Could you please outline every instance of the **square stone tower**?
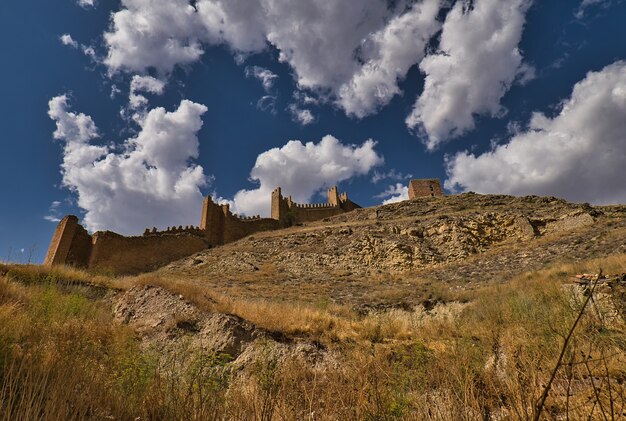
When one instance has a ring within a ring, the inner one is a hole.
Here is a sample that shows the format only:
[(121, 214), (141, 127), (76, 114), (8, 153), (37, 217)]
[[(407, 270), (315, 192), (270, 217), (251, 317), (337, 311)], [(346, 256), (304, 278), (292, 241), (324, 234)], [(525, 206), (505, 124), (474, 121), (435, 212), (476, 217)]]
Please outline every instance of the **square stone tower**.
[(420, 197), (427, 197), (444, 196), (443, 191), (441, 187), (440, 179), (415, 179), (410, 181), (409, 186), (409, 199), (414, 199)]

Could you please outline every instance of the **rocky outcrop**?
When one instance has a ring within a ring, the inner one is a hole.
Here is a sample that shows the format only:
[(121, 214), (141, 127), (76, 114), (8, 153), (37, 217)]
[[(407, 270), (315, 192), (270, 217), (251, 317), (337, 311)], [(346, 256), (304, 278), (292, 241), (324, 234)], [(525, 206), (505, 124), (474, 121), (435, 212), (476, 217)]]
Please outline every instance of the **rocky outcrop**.
[[(359, 283), (376, 279), (414, 279), (420, 277), (439, 280), (488, 279), (512, 275), (566, 257), (574, 260), (619, 251), (624, 242), (619, 229), (626, 229), (626, 207), (593, 207), (586, 204), (575, 204), (551, 197), (518, 197), (495, 195), (462, 194), (454, 196), (424, 198), (367, 209), (361, 209), (321, 221), (275, 232), (258, 234), (225, 246), (205, 251), (167, 266), (162, 271), (201, 280), (231, 291), (242, 281), (267, 279), (272, 284), (294, 289), (319, 288), (323, 284), (332, 289), (331, 294), (340, 302), (360, 300)], [(258, 287), (254, 293), (271, 297), (271, 292)], [(589, 241), (605, 231), (600, 242)]]
[(114, 318), (119, 323), (128, 325), (140, 334), (145, 347), (166, 355), (179, 355), (181, 350), (186, 350), (180, 358), (192, 359), (201, 352), (208, 355), (225, 356), (234, 363), (234, 367), (243, 367), (260, 356), (269, 353), (275, 358), (280, 359), (289, 356), (302, 356), (305, 360), (323, 364), (330, 360), (330, 355), (318, 345), (302, 340), (289, 339), (258, 328), (251, 323), (237, 316), (216, 312), (205, 311), (176, 294), (157, 286), (146, 285), (134, 287), (118, 297), (114, 307)]

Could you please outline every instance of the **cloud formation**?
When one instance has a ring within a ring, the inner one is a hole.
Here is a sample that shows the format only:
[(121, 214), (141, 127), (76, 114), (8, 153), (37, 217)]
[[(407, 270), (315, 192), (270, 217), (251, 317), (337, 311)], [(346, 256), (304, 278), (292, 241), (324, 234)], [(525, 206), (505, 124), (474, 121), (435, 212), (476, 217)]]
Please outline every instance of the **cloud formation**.
[(382, 206), (383, 205), (400, 202), (409, 199), (408, 192), (408, 186), (404, 185), (401, 183), (397, 183), (394, 185), (390, 185), (384, 192), (374, 197), (379, 198), (387, 198), (382, 202)]
[(394, 169), (384, 172), (374, 171), (371, 181), (373, 183), (377, 183), (381, 181), (386, 179), (398, 181), (407, 180), (414, 176), (411, 174), (404, 174)]
[(96, 1), (94, 0), (77, 0), (77, 4), (82, 7), (86, 9), (95, 7), (96, 3)]
[(458, 1), (448, 14), (444, 23), (438, 53), (426, 56), (420, 64), (420, 69), (426, 74), (424, 90), (418, 99), (411, 114), (405, 119), (408, 127), (421, 132), (425, 145), (431, 150), (447, 140), (460, 136), (474, 128), (474, 118), (477, 114), (495, 117), (503, 115), (505, 111), (499, 102), (517, 78), (529, 77), (531, 68), (522, 63), (522, 56), (518, 46), (521, 39), (526, 13), (531, 4), (531, 0), (474, 0), (472, 5), (467, 1)]
[(386, 104), (396, 95), (401, 93), (397, 82), (404, 78), (413, 65), (420, 62), (424, 56), (426, 45), (434, 34), (440, 29), (441, 25), (436, 19), (440, 8), (440, 0), (425, 0), (420, 3), (415, 3), (408, 12), (395, 17), (384, 27), (366, 38), (361, 48), (363, 64), (339, 90), (339, 103), (346, 113), (360, 118), (373, 113)]
[(291, 115), (293, 121), (298, 123), (304, 126), (308, 125), (314, 122), (315, 118), (313, 114), (309, 109), (305, 109), (301, 108), (296, 104), (292, 102), (287, 108)]
[(604, 8), (608, 8), (613, 2), (612, 0), (582, 0), (579, 6), (576, 10), (574, 14), (577, 19), (581, 19), (585, 17), (587, 12), (589, 8), (596, 6)]
[(275, 81), (279, 76), (268, 69), (258, 66), (246, 66), (245, 72), (247, 77), (253, 77), (257, 79), (261, 82), (263, 87), (266, 92), (269, 92), (274, 85)]
[(43, 217), (43, 219), (50, 222), (57, 223), (61, 221), (62, 216), (60, 215), (59, 208), (62, 202), (58, 201), (53, 201), (49, 207), (47, 214)]
[(203, 168), (190, 162), (198, 156), (198, 132), (202, 126), (201, 117), (208, 109), (203, 105), (183, 100), (175, 111), (169, 112), (162, 108), (155, 108), (149, 111), (140, 123), (140, 130), (137, 136), (125, 140), (117, 152), (113, 146), (97, 145), (92, 143), (99, 135), (95, 124), (89, 115), (69, 111), (68, 97), (64, 95), (50, 99), (48, 116), (56, 122), (54, 138), (64, 142), (62, 167), (63, 185), (77, 194), (79, 207), (85, 210), (84, 222), (89, 230), (113, 230), (123, 234), (139, 234), (144, 227), (196, 224), (202, 201), (201, 187), (207, 184)]
[(136, 75), (131, 79), (129, 94), (129, 105), (131, 109), (137, 109), (146, 107), (148, 104), (148, 98), (138, 93), (141, 92), (150, 93), (160, 95), (164, 92), (165, 82), (150, 76), (144, 76)]
[[(299, 89), (312, 91), (323, 97), (332, 99), (350, 115), (361, 117), (374, 112), (400, 93), (397, 82), (405, 77), (410, 67), (422, 59), (427, 42), (440, 26), (437, 17), (442, 0), (424, 0), (417, 2), (402, 0), (391, 2), (384, 0), (313, 0), (295, 3), (287, 0), (198, 0), (192, 5), (186, 0), (122, 0), (121, 9), (113, 14), (111, 26), (104, 36), (108, 52), (105, 62), (112, 74), (118, 71), (141, 72), (153, 67), (162, 75), (171, 73), (174, 67), (188, 65), (200, 59), (207, 45), (227, 45), (237, 57), (260, 52), (271, 45), (279, 51), (279, 60), (290, 65)], [(246, 72), (260, 78), (268, 91), (274, 79), (270, 71), (252, 67)]]
[(103, 35), (109, 51), (104, 61), (112, 74), (121, 70), (140, 73), (149, 68), (154, 68), (162, 74), (168, 74), (178, 65), (186, 65), (197, 61), (203, 53), (202, 42), (205, 32), (196, 10), (187, 0), (122, 0), (122, 9), (112, 15), (111, 28)]
[(465, 152), (459, 153), (447, 162), (448, 179), (445, 184), (448, 189), (471, 190), (482, 193), (557, 195), (573, 201), (585, 201), (601, 204), (626, 202), (626, 127), (626, 62), (619, 61), (597, 72), (591, 72), (574, 86), (571, 97), (563, 103), (559, 114), (552, 118), (540, 113), (534, 114), (526, 130), (513, 136), (507, 144), (498, 146), (490, 151), (478, 156)]
[(251, 180), (259, 183), (259, 188), (251, 190), (241, 190), (234, 197), (234, 211), (249, 215), (270, 215), (270, 194), (277, 186), (281, 186), (284, 195), (292, 195), (294, 201), (304, 203), (309, 202), (315, 193), (356, 176), (367, 174), (371, 169), (382, 164), (384, 160), (374, 149), (376, 142), (370, 139), (359, 146), (342, 144), (337, 138), (327, 135), (318, 143), (309, 142), (304, 144), (295, 139), (280, 148), (274, 148), (259, 155), (250, 175)]
[[(430, 150), (473, 129), (475, 115), (501, 116), (506, 112), (499, 102), (512, 84), (532, 78), (532, 68), (524, 63), (518, 47), (531, 0), (457, 0), (442, 25), (438, 20), (440, 9), (450, 3), (443, 0), (399, 1), (377, 0), (313, 0), (295, 3), (284, 0), (199, 0), (192, 5), (187, 0), (122, 0), (121, 9), (113, 14), (111, 27), (104, 35), (108, 51), (105, 63), (113, 74), (118, 71), (141, 72), (153, 67), (161, 75), (169, 74), (177, 66), (185, 66), (200, 60), (206, 46), (227, 45), (238, 58), (263, 51), (270, 45), (279, 52), (279, 60), (291, 66), (299, 90), (315, 93), (317, 97), (340, 107), (347, 115), (359, 118), (375, 113), (402, 92), (398, 83), (405, 78), (411, 66), (418, 64), (426, 76), (425, 86), (405, 124), (418, 133)], [(268, 92), (276, 77), (270, 70), (248, 66), (246, 73), (260, 79)], [(442, 28), (438, 52), (425, 56), (426, 46)], [(585, 0), (584, 4), (597, 0)]]
[(59, 38), (62, 44), (76, 49), (80, 48), (78, 42), (73, 39), (73, 37), (69, 34), (64, 34), (59, 37)]
[(59, 39), (63, 45), (68, 46), (74, 49), (81, 51), (84, 55), (88, 57), (94, 62), (98, 62), (97, 55), (95, 49), (91, 46), (83, 44), (78, 43), (71, 35), (66, 33), (60, 36)]

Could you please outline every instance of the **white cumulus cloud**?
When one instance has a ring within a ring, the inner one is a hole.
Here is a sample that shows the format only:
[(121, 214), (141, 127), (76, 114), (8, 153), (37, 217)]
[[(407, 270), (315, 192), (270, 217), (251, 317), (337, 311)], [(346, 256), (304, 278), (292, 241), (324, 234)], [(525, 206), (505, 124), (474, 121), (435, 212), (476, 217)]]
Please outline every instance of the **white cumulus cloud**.
[(420, 69), (426, 74), (424, 90), (418, 99), (412, 112), (406, 120), (408, 126), (421, 132), (427, 136), (424, 143), (432, 150), (446, 140), (459, 136), (474, 128), (475, 114), (501, 116), (505, 111), (499, 102), (517, 78), (523, 79), (532, 73), (529, 66), (522, 64), (522, 55), (518, 47), (522, 34), (526, 13), (531, 4), (531, 0), (476, 0), (471, 3), (463, 0), (457, 2), (448, 14), (444, 23), (438, 53), (426, 56), (420, 64)]
[(484, 193), (555, 195), (575, 201), (586, 201), (596, 203), (626, 203), (626, 62), (619, 61), (599, 71), (588, 73), (586, 77), (575, 85), (570, 98), (563, 103), (559, 114), (552, 118), (536, 112), (530, 121), (528, 129), (513, 136), (508, 143), (496, 147), (490, 151), (478, 156), (465, 152), (459, 153), (447, 162), (448, 179), (445, 184), (447, 188), (469, 190)]
[(98, 58), (95, 49), (91, 46), (83, 44), (78, 43), (70, 34), (64, 34), (59, 37), (62, 44), (70, 47), (77, 50), (82, 51), (83, 54), (89, 58), (94, 62), (98, 62)]
[[(113, 14), (111, 26), (104, 36), (108, 52), (105, 62), (112, 74), (118, 71), (142, 72), (152, 67), (162, 75), (171, 73), (174, 67), (188, 65), (199, 60), (208, 45), (227, 45), (241, 63), (247, 54), (262, 52), (270, 45), (279, 52), (279, 60), (291, 66), (299, 90), (309, 90), (325, 100), (331, 99), (349, 114), (360, 117), (374, 112), (399, 92), (398, 81), (405, 77), (409, 69), (423, 57), (425, 45), (440, 26), (437, 17), (442, 0), (398, 1), (378, 0), (309, 0), (305, 2), (294, 2), (287, 0), (199, 0), (191, 4), (186, 0), (121, 0), (121, 9)], [(276, 76), (261, 69), (250, 68), (252, 74), (261, 79), (267, 91), (271, 86)]]
[(363, 57), (364, 63), (339, 90), (339, 103), (347, 114), (361, 118), (376, 111), (380, 107), (386, 105), (396, 95), (401, 93), (397, 82), (404, 78), (413, 65), (420, 62), (424, 56), (426, 46), (432, 36), (440, 29), (441, 25), (436, 19), (440, 6), (440, 0), (426, 0), (421, 3), (417, 3), (407, 12), (392, 19), (386, 26), (367, 38), (363, 46)]
[(319, 191), (356, 176), (367, 174), (371, 169), (382, 164), (384, 160), (374, 149), (376, 142), (370, 139), (359, 146), (342, 144), (337, 138), (327, 135), (318, 143), (309, 142), (304, 144), (297, 140), (292, 140), (282, 147), (269, 150), (259, 155), (250, 176), (251, 180), (258, 182), (259, 188), (251, 190), (241, 190), (234, 197), (234, 211), (250, 215), (261, 215), (268, 216), (270, 212), (271, 192), (278, 186), (282, 187), (283, 195), (291, 195), (296, 202), (306, 203)]
[(189, 64), (198, 60), (203, 53), (202, 42), (205, 32), (196, 10), (187, 0), (122, 0), (122, 9), (112, 15), (111, 28), (103, 35), (109, 51), (104, 61), (112, 73), (121, 70), (136, 72), (142, 72), (148, 68), (154, 68), (164, 75), (171, 72), (175, 66)]
[(114, 147), (92, 144), (93, 140), (99, 137), (97, 128), (91, 117), (70, 111), (67, 96), (58, 96), (49, 101), (49, 116), (57, 123), (54, 138), (64, 142), (62, 167), (63, 184), (77, 194), (79, 206), (86, 211), (84, 221), (88, 229), (93, 231), (106, 229), (125, 234), (139, 234), (144, 227), (197, 224), (198, 214), (202, 201), (200, 189), (207, 182), (201, 167), (190, 162), (198, 156), (198, 132), (202, 126), (201, 117), (208, 109), (203, 105), (183, 100), (175, 111), (169, 112), (162, 108), (155, 108), (149, 111), (140, 124), (141, 129), (137, 136), (125, 140), (117, 152)]
[(138, 109), (147, 106), (148, 102), (148, 98), (138, 93), (141, 92), (150, 93), (160, 95), (164, 92), (165, 82), (150, 76), (146, 76), (134, 75), (130, 83), (129, 104), (132, 109)]

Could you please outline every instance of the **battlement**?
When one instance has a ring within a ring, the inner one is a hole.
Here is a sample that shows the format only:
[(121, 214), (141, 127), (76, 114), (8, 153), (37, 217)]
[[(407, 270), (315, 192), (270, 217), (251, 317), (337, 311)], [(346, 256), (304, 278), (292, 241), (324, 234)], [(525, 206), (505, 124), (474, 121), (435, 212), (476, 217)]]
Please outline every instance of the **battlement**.
[(320, 203), (314, 204), (304, 204), (292, 203), (292, 207), (294, 207), (302, 209), (309, 209), (330, 208), (334, 208), (338, 207), (336, 205)]
[(202, 235), (202, 231), (199, 227), (189, 226), (184, 227), (180, 226), (177, 227), (173, 226), (172, 227), (168, 227), (164, 230), (160, 231), (155, 227), (151, 228), (153, 229), (146, 228), (142, 236), (148, 236), (163, 235), (172, 234), (187, 233), (197, 235)]
[(328, 201), (325, 203), (301, 204), (294, 202), (291, 197), (284, 198), (280, 187), (276, 188), (272, 193), (272, 218), (279, 221), (283, 227), (299, 223), (315, 221), (350, 211), (361, 207), (349, 200), (346, 192), (339, 194), (337, 187), (335, 186), (328, 189)]
[(255, 221), (263, 219), (259, 216), (261, 215), (256, 215), (254, 216), (248, 216), (250, 217), (242, 216), (237, 216), (237, 218), (241, 221)]

